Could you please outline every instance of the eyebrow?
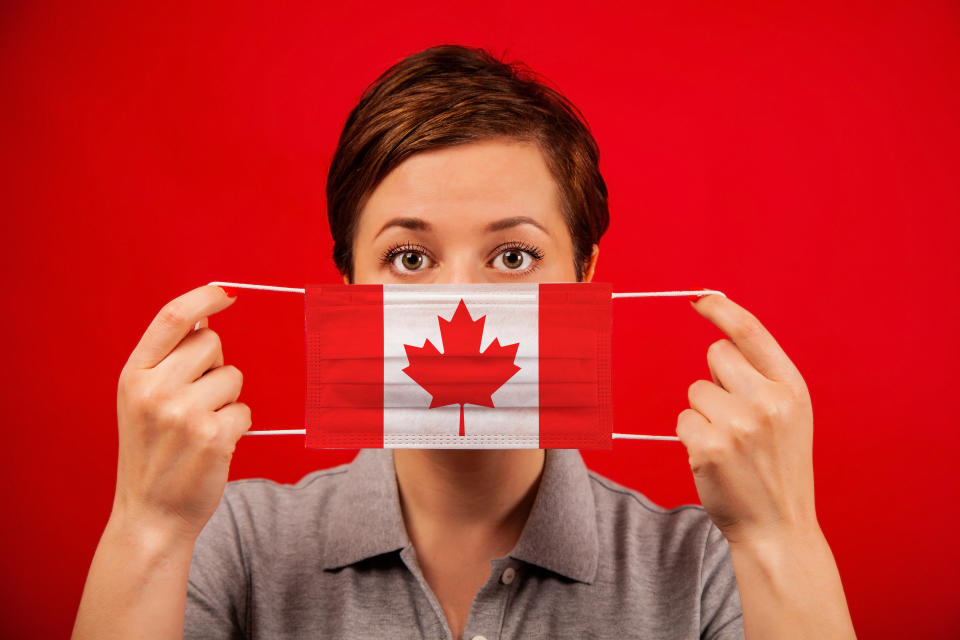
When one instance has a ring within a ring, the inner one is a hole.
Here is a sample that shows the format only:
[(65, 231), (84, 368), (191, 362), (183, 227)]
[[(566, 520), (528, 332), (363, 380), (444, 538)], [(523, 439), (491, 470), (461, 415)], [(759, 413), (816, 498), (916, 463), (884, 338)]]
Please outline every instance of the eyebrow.
[[(532, 218), (525, 216), (515, 216), (492, 222), (486, 226), (485, 231), (490, 232), (500, 231), (518, 226), (524, 224), (528, 224), (537, 228), (546, 234), (550, 235), (548, 231), (542, 225)], [(430, 224), (423, 219), (411, 217), (398, 217), (387, 221), (374, 237), (375, 238), (382, 234), (387, 229), (393, 227), (399, 227), (411, 230), (422, 231), (430, 231), (432, 228)]]
[(491, 232), (503, 230), (515, 227), (524, 224), (532, 225), (544, 233), (550, 235), (546, 228), (532, 218), (525, 216), (516, 216), (514, 217), (506, 218), (490, 223), (486, 228), (486, 232)]
[(389, 228), (394, 227), (399, 227), (411, 230), (424, 231), (430, 231), (431, 225), (425, 221), (419, 218), (407, 217), (398, 217), (387, 221), (374, 237), (374, 239), (380, 235)]

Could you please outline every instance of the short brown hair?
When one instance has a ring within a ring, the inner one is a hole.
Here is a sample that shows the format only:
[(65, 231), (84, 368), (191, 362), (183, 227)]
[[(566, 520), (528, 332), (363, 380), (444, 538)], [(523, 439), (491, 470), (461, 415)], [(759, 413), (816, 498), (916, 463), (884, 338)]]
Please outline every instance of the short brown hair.
[(417, 152), (499, 137), (533, 141), (539, 145), (560, 191), (563, 213), (573, 240), (576, 277), (581, 280), (594, 244), (598, 243), (609, 222), (606, 185), (599, 169), (599, 149), (579, 109), (522, 63), (504, 63), (482, 49), (453, 45), (440, 45), (420, 51), (396, 63), (369, 85), (348, 117), (331, 164), (326, 187), (329, 221), (334, 241), (333, 257), (339, 271), (353, 280), (353, 244), (358, 216), (368, 196), (391, 170)]

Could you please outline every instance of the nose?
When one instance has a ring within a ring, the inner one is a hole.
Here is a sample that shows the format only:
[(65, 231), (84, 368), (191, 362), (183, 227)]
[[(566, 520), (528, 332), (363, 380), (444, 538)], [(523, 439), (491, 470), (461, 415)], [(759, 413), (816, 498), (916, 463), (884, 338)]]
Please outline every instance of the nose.
[(475, 260), (464, 253), (457, 255), (453, 255), (440, 268), (434, 283), (439, 284), (468, 284), (483, 283), (488, 281), (483, 265), (478, 264)]

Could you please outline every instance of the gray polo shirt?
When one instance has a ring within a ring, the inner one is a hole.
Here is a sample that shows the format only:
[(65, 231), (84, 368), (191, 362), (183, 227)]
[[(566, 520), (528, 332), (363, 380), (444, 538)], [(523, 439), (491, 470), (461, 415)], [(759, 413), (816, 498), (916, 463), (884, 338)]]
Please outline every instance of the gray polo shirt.
[[(186, 638), (414, 638), (451, 639), (441, 607), (422, 575), (402, 520), (391, 450), (363, 449), (352, 463), (309, 474), (293, 486), (261, 480), (229, 482), (220, 506), (197, 540), (190, 571), (185, 624)], [(491, 575), (474, 599), (463, 637), (467, 640), (521, 638), (647, 638), (652, 639), (743, 638), (740, 600), (726, 541), (699, 505), (662, 509), (640, 494), (586, 469), (578, 450), (547, 450), (540, 487), (528, 520), (514, 549), (506, 556), (491, 560)]]

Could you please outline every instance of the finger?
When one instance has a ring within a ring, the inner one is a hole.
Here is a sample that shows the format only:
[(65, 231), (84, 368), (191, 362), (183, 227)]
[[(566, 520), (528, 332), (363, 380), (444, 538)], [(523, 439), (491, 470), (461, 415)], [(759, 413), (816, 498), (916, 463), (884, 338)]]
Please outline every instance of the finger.
[(704, 473), (709, 473), (711, 468), (715, 468), (722, 459), (724, 448), (722, 434), (699, 413), (691, 409), (687, 409), (678, 415), (676, 432), (681, 442), (686, 448), (688, 455), (688, 462), (695, 478)]
[(223, 365), (223, 354), (221, 341), (217, 333), (207, 327), (193, 332), (187, 336), (155, 367), (156, 371), (161, 372), (172, 383), (187, 383), (195, 381), (208, 371)]
[(198, 321), (226, 308), (236, 300), (235, 296), (231, 298), (221, 287), (207, 285), (195, 289), (167, 303), (152, 321), (131, 354), (128, 363), (139, 368), (151, 368), (163, 360), (194, 327)]
[(700, 298), (692, 304), (699, 313), (712, 322), (726, 334), (739, 349), (749, 363), (768, 379), (785, 382), (799, 377), (799, 373), (786, 354), (766, 328), (750, 312), (726, 297), (717, 295), (708, 295)]
[(731, 393), (751, 393), (763, 382), (770, 382), (750, 364), (736, 345), (729, 340), (723, 339), (712, 343), (707, 351), (707, 358), (708, 366), (715, 382)]
[(702, 437), (704, 430), (709, 428), (709, 423), (703, 415), (692, 409), (686, 409), (678, 415), (676, 432), (683, 445), (689, 450), (692, 445)]
[(225, 429), (234, 443), (251, 427), (252, 423), (251, 410), (247, 404), (239, 402), (233, 402), (215, 412)]
[(729, 392), (715, 384), (705, 380), (698, 380), (691, 385), (688, 390), (688, 400), (692, 409), (705, 417), (708, 421), (713, 422), (725, 416), (730, 414), (734, 400)]
[(709, 357), (709, 347), (708, 350), (708, 356), (707, 360), (708, 368), (712, 380), (716, 385), (722, 386), (720, 381), (714, 370)]
[(186, 404), (191, 407), (212, 411), (216, 411), (227, 405), (236, 401), (241, 391), (243, 378), (242, 373), (234, 365), (220, 366), (205, 374), (196, 381), (186, 387), (184, 391)]

